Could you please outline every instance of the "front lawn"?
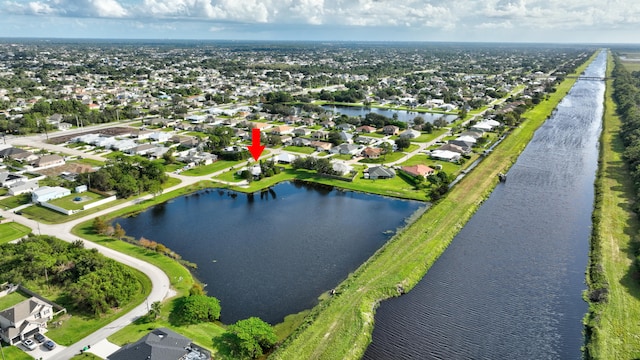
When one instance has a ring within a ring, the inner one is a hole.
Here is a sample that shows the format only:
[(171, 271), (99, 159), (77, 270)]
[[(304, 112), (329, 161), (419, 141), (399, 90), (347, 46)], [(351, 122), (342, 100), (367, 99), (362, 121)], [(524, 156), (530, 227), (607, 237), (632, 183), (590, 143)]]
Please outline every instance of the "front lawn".
[(32, 232), (30, 228), (21, 224), (14, 222), (8, 222), (0, 224), (0, 245), (22, 237)]
[(20, 195), (13, 196), (0, 200), (0, 205), (4, 207), (7, 210), (15, 208), (19, 206), (27, 204), (31, 202), (31, 196), (28, 192), (24, 194), (20, 194)]
[(288, 146), (283, 148), (283, 150), (299, 153), (308, 154), (315, 152), (315, 148), (303, 146)]
[(434, 129), (432, 133), (430, 134), (426, 133), (422, 133), (419, 137), (416, 138), (411, 140), (413, 142), (429, 142), (434, 140), (439, 136), (443, 135), (449, 131), (450, 130), (446, 128), (442, 128), (440, 129)]

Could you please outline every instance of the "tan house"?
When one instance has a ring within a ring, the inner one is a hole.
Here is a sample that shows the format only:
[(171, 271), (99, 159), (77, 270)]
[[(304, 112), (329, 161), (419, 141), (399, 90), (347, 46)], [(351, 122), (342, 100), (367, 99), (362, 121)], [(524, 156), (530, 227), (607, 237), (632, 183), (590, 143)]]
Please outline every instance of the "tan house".
[(419, 165), (401, 167), (401, 170), (408, 174), (412, 176), (421, 176), (426, 177), (435, 173), (435, 172), (436, 171), (428, 166), (421, 164), (417, 164)]
[(35, 297), (23, 301), (11, 307), (0, 312), (0, 337), (9, 344), (13, 345), (40, 331), (47, 328), (47, 321), (51, 320), (53, 316), (53, 310), (52, 305)]
[(397, 126), (393, 125), (387, 125), (383, 127), (383, 133), (386, 135), (396, 135), (398, 134), (400, 129)]
[(44, 155), (39, 158), (31, 163), (34, 167), (43, 168), (58, 166), (66, 164), (65, 163), (65, 161), (63, 157), (59, 155), (53, 154), (49, 154), (51, 155)]

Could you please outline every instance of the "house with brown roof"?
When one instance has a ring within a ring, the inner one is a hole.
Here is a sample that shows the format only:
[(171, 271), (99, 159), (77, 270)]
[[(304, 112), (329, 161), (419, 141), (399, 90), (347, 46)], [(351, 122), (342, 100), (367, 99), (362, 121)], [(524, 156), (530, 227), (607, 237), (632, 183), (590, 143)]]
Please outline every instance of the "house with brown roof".
[(316, 148), (317, 151), (330, 151), (333, 145), (331, 143), (319, 141), (312, 141), (310, 144), (310, 146)]
[(52, 305), (35, 297), (32, 297), (0, 312), (0, 338), (8, 344), (13, 345), (40, 331), (47, 328), (47, 322), (51, 320), (53, 316), (53, 309)]
[(290, 134), (293, 132), (293, 128), (291, 126), (285, 125), (282, 125), (272, 128), (271, 133), (275, 135), (283, 135)]
[(372, 133), (376, 132), (377, 129), (374, 127), (366, 125), (364, 125), (357, 128), (356, 127), (356, 132), (361, 133)]
[(362, 151), (362, 155), (366, 158), (372, 159), (376, 159), (380, 157), (382, 153), (382, 149), (381, 148), (377, 148), (367, 147)]
[(45, 168), (58, 166), (66, 164), (65, 163), (65, 161), (63, 157), (59, 155), (55, 154), (52, 154), (48, 155), (44, 155), (39, 158), (31, 163), (32, 166), (40, 168)]
[(387, 125), (383, 127), (383, 133), (386, 135), (397, 135), (399, 132), (399, 127), (398, 127), (394, 125)]
[(416, 164), (418, 165), (408, 166), (404, 166), (400, 168), (402, 171), (410, 175), (415, 177), (420, 176), (427, 178), (426, 177), (435, 173), (435, 172), (436, 171), (428, 166), (421, 164)]

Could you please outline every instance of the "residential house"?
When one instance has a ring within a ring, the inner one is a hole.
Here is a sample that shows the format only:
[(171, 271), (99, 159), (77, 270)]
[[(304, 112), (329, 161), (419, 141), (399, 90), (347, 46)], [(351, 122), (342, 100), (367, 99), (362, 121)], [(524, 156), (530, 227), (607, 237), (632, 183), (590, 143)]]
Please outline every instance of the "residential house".
[(362, 152), (362, 147), (356, 145), (344, 143), (333, 147), (332, 149), (331, 147), (330, 153), (335, 154), (351, 155), (354, 156)]
[(293, 132), (293, 128), (291, 126), (285, 125), (279, 125), (281, 126), (277, 126), (271, 129), (271, 134), (278, 135), (285, 135), (290, 134)]
[(401, 138), (414, 139), (420, 136), (421, 134), (421, 132), (413, 129), (408, 129), (401, 133), (400, 133), (399, 137)]
[(55, 199), (70, 195), (71, 191), (68, 189), (61, 187), (54, 187), (44, 186), (37, 189), (32, 192), (32, 201), (35, 203), (41, 203), (49, 201)]
[(8, 188), (8, 195), (13, 196), (20, 195), (20, 194), (32, 192), (39, 187), (38, 182), (38, 180), (33, 180), (29, 181), (21, 181), (12, 185)]
[(399, 132), (399, 127), (398, 127), (394, 125), (387, 125), (383, 127), (383, 133), (386, 135), (397, 135)]
[(383, 150), (381, 148), (377, 148), (367, 147), (362, 151), (362, 155), (366, 158), (372, 159), (376, 159), (380, 157), (382, 153)]
[(314, 147), (318, 151), (320, 152), (325, 151), (330, 151), (333, 145), (331, 143), (319, 141), (312, 141), (310, 144), (310, 146)]
[(355, 126), (349, 123), (342, 123), (335, 125), (335, 128), (342, 131), (351, 131), (355, 129)]
[(7, 158), (20, 161), (32, 161), (38, 159), (37, 155), (34, 154), (26, 150), (18, 148), (12, 147), (0, 150), (0, 158)]
[(436, 171), (428, 166), (421, 164), (416, 164), (418, 165), (408, 166), (404, 166), (400, 168), (402, 171), (410, 175), (415, 177), (420, 176), (427, 178), (426, 177), (435, 173), (435, 172)]
[(279, 163), (288, 164), (293, 162), (298, 156), (291, 154), (283, 152), (284, 153), (281, 153), (277, 156), (276, 161)]
[(461, 156), (462, 155), (456, 152), (445, 150), (434, 150), (430, 153), (430, 157), (434, 159), (452, 162), (455, 162), (459, 160)]
[(172, 136), (170, 133), (159, 131), (157, 131), (152, 133), (149, 137), (152, 141), (159, 142), (166, 142), (170, 140)]
[(65, 161), (63, 157), (59, 155), (55, 154), (48, 155), (44, 155), (30, 163), (32, 166), (40, 168), (46, 168), (64, 165)]
[(4, 187), (8, 187), (7, 188), (20, 182), (26, 181), (27, 177), (23, 175), (13, 173), (5, 171), (1, 172), (0, 173), (0, 186)]
[(311, 134), (311, 136), (312, 138), (320, 140), (323, 139), (327, 139), (329, 133), (325, 131), (319, 130), (315, 131)]
[(453, 144), (445, 144), (436, 149), (438, 150), (444, 150), (456, 152), (463, 155), (470, 153), (470, 149), (464, 149), (461, 147), (457, 145)]
[(19, 342), (47, 327), (47, 322), (51, 320), (53, 316), (53, 312), (52, 305), (35, 297), (32, 297), (0, 312), (0, 335), (1, 339), (12, 346)]
[(280, 141), (281, 141), (283, 145), (288, 146), (292, 144), (293, 138), (291, 136), (287, 135), (280, 137)]
[(301, 127), (300, 128), (296, 128), (291, 132), (296, 136), (307, 136), (311, 134), (312, 132), (312, 130), (307, 128)]
[(471, 130), (463, 132), (459, 135), (460, 137), (467, 136), (474, 137), (472, 138), (477, 139), (483, 136), (485, 132), (480, 130), (474, 129)]
[(107, 357), (107, 360), (143, 360), (147, 359), (160, 360), (208, 360), (212, 358), (210, 352), (192, 343), (191, 340), (166, 328), (159, 328), (152, 331), (136, 342), (125, 345), (118, 350)]
[(449, 140), (448, 143), (456, 145), (460, 147), (466, 152), (470, 152), (475, 142), (467, 142), (456, 139), (454, 140)]
[(366, 179), (370, 179), (374, 180), (381, 179), (389, 179), (394, 178), (396, 174), (394, 170), (390, 168), (383, 166), (374, 166), (376, 167), (371, 167), (365, 170), (364, 177)]
[(138, 155), (142, 156), (146, 155), (150, 152), (157, 146), (153, 144), (142, 144), (133, 148), (127, 149), (126, 152), (127, 153), (131, 155)]
[(356, 127), (356, 132), (361, 133), (373, 133), (377, 131), (378, 130), (374, 127), (366, 125), (364, 125), (357, 128)]
[(300, 137), (297, 137), (292, 140), (292, 145), (297, 146), (311, 146), (312, 141), (308, 139)]
[(339, 134), (341, 140), (348, 143), (353, 143), (353, 134), (350, 133), (345, 131), (340, 131)]
[(339, 175), (343, 176), (348, 174), (352, 172), (354, 168), (344, 162), (340, 161), (337, 161), (332, 163), (332, 169)]
[(328, 129), (334, 127), (336, 123), (331, 120), (326, 120), (321, 123), (321, 124), (323, 127)]

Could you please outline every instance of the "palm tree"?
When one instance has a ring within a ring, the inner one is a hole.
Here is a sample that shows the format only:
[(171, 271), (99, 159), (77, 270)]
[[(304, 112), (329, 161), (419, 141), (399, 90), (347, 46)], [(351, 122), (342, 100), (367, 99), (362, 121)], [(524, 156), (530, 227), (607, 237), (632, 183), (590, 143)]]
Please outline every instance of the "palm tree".
[(156, 319), (160, 316), (161, 312), (162, 305), (160, 301), (156, 301), (152, 303), (149, 311), (149, 315), (155, 320)]

